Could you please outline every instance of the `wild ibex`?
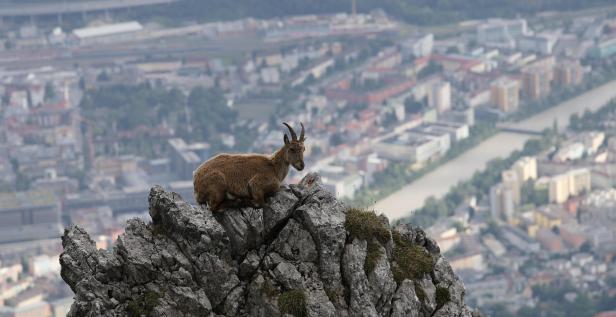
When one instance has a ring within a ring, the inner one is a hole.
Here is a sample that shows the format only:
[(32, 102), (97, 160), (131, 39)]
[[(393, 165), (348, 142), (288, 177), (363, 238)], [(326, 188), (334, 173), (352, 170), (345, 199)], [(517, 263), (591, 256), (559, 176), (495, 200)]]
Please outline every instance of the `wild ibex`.
[(290, 165), (299, 171), (304, 169), (303, 153), (304, 149), (304, 125), (300, 122), (301, 130), (299, 140), (294, 130), (286, 123), (282, 123), (288, 128), (292, 138), (290, 142), (287, 134), (284, 134), (284, 145), (272, 155), (250, 154), (220, 154), (201, 164), (193, 173), (194, 193), (195, 199), (198, 204), (203, 204), (207, 203), (211, 211), (218, 211), (225, 199), (230, 198), (251, 200), (255, 207), (260, 208), (264, 206), (265, 198), (279, 190), (281, 183), (287, 175)]

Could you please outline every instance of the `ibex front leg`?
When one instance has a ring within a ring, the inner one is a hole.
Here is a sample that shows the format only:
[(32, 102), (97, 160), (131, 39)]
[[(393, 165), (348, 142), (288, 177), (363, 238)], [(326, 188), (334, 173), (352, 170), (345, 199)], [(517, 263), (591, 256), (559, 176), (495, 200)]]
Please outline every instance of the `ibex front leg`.
[(253, 205), (257, 208), (263, 208), (265, 204), (266, 197), (274, 193), (279, 190), (280, 182), (276, 179), (268, 175), (256, 174), (249, 182), (249, 186)]

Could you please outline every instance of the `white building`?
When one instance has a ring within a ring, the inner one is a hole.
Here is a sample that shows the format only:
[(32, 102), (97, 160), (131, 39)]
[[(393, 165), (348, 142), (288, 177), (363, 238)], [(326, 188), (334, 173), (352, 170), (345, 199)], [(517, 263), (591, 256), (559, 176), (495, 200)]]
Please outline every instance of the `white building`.
[(518, 37), (517, 42), (517, 47), (520, 51), (529, 52), (539, 53), (545, 55), (549, 55), (553, 53), (553, 50), (557, 40), (555, 37), (547, 35), (534, 35), (532, 36), (524, 36)]
[(537, 179), (537, 161), (535, 157), (530, 157), (526, 156), (528, 157), (523, 157), (516, 161), (512, 167), (512, 169), (517, 173), (518, 177), (521, 182), (525, 182), (531, 180)]
[(102, 25), (92, 27), (80, 28), (73, 30), (73, 35), (78, 39), (81, 44), (107, 43), (125, 41), (133, 39), (136, 33), (143, 30), (143, 26), (137, 21), (132, 21), (130, 22)]
[(511, 188), (501, 183), (492, 186), (490, 190), (490, 212), (493, 219), (510, 220), (514, 218), (515, 206), (514, 193), (514, 189)]
[(429, 126), (435, 131), (443, 132), (445, 133), (449, 133), (451, 138), (452, 142), (458, 142), (469, 137), (469, 127), (467, 124), (455, 122), (443, 121), (437, 121), (429, 124)]
[(260, 71), (261, 81), (262, 79), (263, 83), (270, 84), (274, 84), (279, 83), (280, 79), (280, 74), (277, 68), (275, 67), (263, 67)]
[(363, 172), (347, 175), (345, 173), (345, 169), (341, 166), (335, 166), (329, 165), (324, 167), (318, 172), (322, 175), (323, 186), (335, 194), (337, 198), (346, 198), (353, 199), (356, 193), (363, 185)]
[(434, 37), (432, 33), (421, 36), (408, 38), (407, 40), (403, 41), (401, 45), (402, 53), (404, 56), (408, 56), (421, 57), (430, 55), (432, 53), (434, 42)]
[(432, 84), (429, 91), (428, 98), (428, 102), (429, 106), (437, 109), (438, 113), (442, 113), (451, 108), (451, 86), (449, 82), (443, 81), (439, 81)]
[(503, 19), (488, 19), (487, 21), (477, 26), (476, 33), (477, 41), (482, 44), (500, 44), (512, 48), (515, 46), (515, 37), (526, 35), (528, 33), (526, 20), (522, 19), (507, 20)]

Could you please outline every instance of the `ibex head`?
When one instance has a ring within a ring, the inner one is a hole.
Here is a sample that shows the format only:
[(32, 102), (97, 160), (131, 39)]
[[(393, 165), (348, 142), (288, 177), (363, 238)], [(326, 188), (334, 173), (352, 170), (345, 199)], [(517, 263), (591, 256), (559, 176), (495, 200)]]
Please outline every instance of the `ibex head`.
[(291, 165), (297, 170), (300, 171), (304, 169), (305, 165), (303, 159), (303, 155), (305, 148), (303, 144), (305, 140), (303, 123), (300, 122), (301, 127), (301, 131), (299, 140), (294, 130), (286, 123), (282, 123), (288, 128), (291, 135), (291, 142), (286, 134), (284, 134), (284, 139), (285, 147), (284, 145), (285, 157), (286, 161)]

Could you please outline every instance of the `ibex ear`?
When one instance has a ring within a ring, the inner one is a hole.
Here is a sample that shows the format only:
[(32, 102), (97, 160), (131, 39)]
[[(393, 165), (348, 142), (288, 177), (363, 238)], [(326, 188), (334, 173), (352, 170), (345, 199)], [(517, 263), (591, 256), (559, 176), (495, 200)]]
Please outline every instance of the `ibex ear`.
[(284, 141), (285, 145), (289, 145), (290, 143), (287, 135), (285, 133), (284, 136)]

